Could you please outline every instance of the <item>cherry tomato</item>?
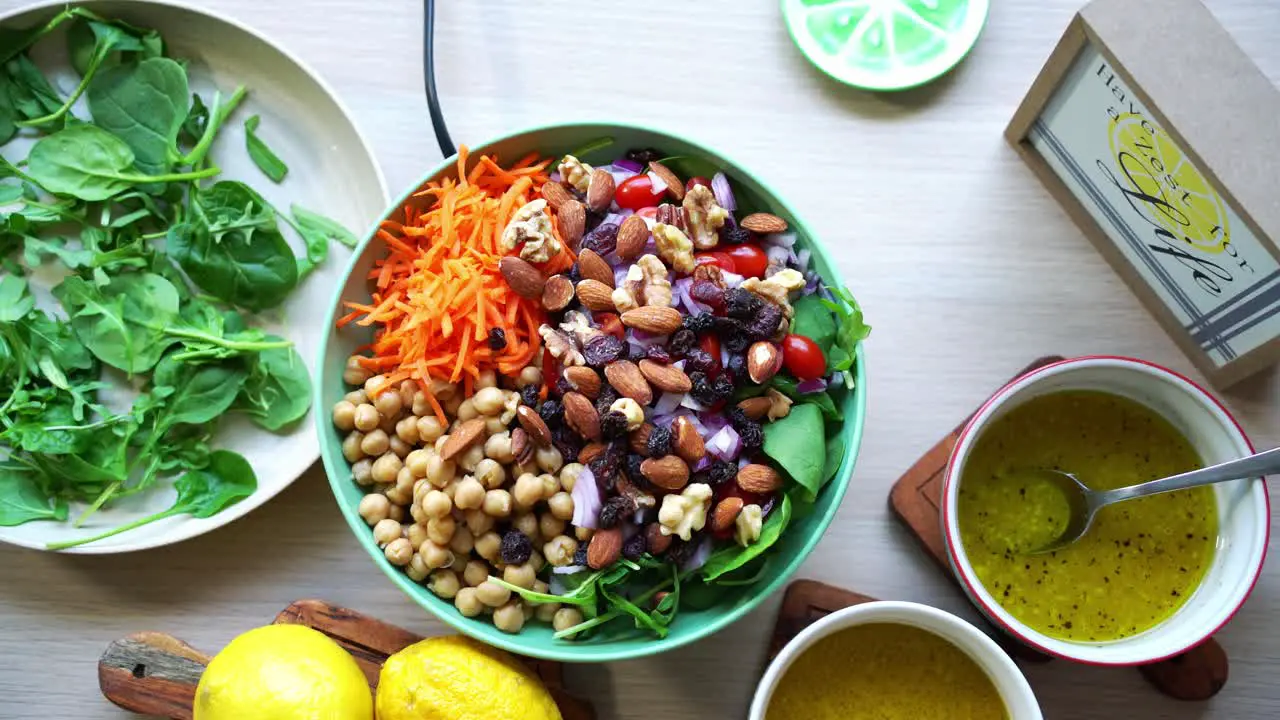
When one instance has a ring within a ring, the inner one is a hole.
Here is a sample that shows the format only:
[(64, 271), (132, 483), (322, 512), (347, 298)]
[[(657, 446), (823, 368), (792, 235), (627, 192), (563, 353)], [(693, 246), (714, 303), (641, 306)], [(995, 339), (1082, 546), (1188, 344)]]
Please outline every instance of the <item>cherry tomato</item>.
[(821, 349), (814, 341), (807, 337), (793, 334), (787, 334), (782, 341), (783, 361), (785, 368), (800, 380), (811, 380), (821, 377), (825, 374), (826, 364), (825, 358)]
[(656, 214), (658, 209), (657, 206), (649, 206), (636, 211), (635, 214), (641, 217), (651, 219), (656, 219)]
[(719, 267), (726, 272), (737, 273), (736, 267), (736, 263), (728, 253), (720, 251), (709, 251), (695, 254), (695, 263), (698, 265), (711, 264)]
[(560, 376), (560, 368), (557, 359), (551, 354), (550, 350), (544, 348), (542, 356), (542, 368), (545, 385), (554, 392)]
[(702, 185), (710, 189), (711, 187), (711, 181), (707, 178), (703, 176), (695, 176), (690, 178), (686, 184), (686, 192), (697, 185)]
[(621, 208), (637, 211), (650, 206), (655, 206), (662, 198), (666, 191), (655, 193), (652, 181), (646, 174), (638, 174), (627, 179), (617, 186), (614, 199)]
[(709, 354), (712, 360), (712, 365), (710, 369), (707, 373), (708, 377), (714, 379), (720, 374), (722, 366), (721, 361), (721, 343), (719, 338), (715, 334), (708, 333), (700, 338), (698, 344), (701, 349)]
[(593, 313), (595, 320), (602, 331), (615, 337), (625, 342), (626, 338), (625, 334), (625, 330), (618, 315), (614, 313), (603, 312)]
[(763, 278), (768, 265), (768, 259), (766, 254), (759, 246), (748, 244), (743, 244), (729, 247), (725, 252), (732, 260), (735, 267), (739, 268), (735, 272), (746, 277)]

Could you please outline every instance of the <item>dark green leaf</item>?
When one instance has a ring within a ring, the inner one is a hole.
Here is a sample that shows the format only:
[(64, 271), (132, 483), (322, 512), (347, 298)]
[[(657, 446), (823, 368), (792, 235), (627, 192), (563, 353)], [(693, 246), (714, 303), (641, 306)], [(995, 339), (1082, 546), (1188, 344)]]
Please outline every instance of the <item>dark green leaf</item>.
[(183, 139), (189, 144), (193, 144), (199, 141), (205, 130), (209, 121), (209, 110), (199, 94), (193, 93), (191, 97), (191, 104), (182, 126)]
[(823, 483), (823, 469), (825, 465), (824, 426), (822, 414), (818, 407), (811, 403), (800, 403), (793, 406), (790, 413), (785, 417), (764, 425), (764, 452), (784, 469), (792, 479), (807, 490), (810, 498), (815, 497)]
[(43, 117), (56, 112), (63, 106), (62, 98), (35, 64), (25, 55), (18, 55), (6, 63), (6, 70), (10, 79), (9, 98), (14, 108), (25, 121)]
[[(311, 383), (307, 369), (296, 349), (291, 347), (265, 350), (252, 358), (252, 368), (237, 400), (237, 406), (247, 411), (255, 423), (269, 430), (277, 431), (303, 417), (309, 408), (311, 400)], [(283, 339), (269, 334), (266, 339), (277, 340)]]
[(28, 174), (45, 189), (56, 195), (67, 195), (89, 201), (104, 200), (135, 185), (195, 179), (211, 176), (220, 172), (216, 167), (197, 172), (150, 176), (138, 174), (134, 168), (134, 154), (126, 144), (114, 135), (94, 125), (85, 124), (73, 126), (43, 138), (34, 145), (28, 157)]
[(770, 548), (779, 538), (790, 522), (792, 510), (790, 496), (783, 494), (779, 503), (764, 521), (759, 539), (745, 548), (736, 545), (728, 546), (714, 552), (700, 571), (702, 578), (707, 582), (711, 582), (724, 575), (744, 566)]
[(73, 270), (89, 266), (93, 263), (94, 256), (92, 252), (81, 248), (68, 247), (66, 239), (61, 237), (43, 238), (32, 236), (26, 236), (24, 243), (24, 257), (28, 265), (33, 267), (41, 264), (46, 257), (52, 257), (58, 259), (69, 269)]
[(792, 304), (794, 312), (790, 333), (807, 337), (814, 341), (825, 354), (829, 355), (836, 335), (836, 323), (831, 311), (825, 306), (817, 295), (807, 295), (799, 298)]
[(846, 448), (843, 438), (839, 433), (829, 438), (826, 444), (826, 458), (822, 474), (822, 483), (824, 484), (832, 480), (838, 472), (844, 460)]
[(22, 469), (0, 465), (0, 526), (11, 527), (35, 520), (51, 519), (61, 521), (66, 520), (68, 513), (66, 501), (52, 499), (37, 485), (34, 473)]
[(199, 424), (209, 422), (217, 418), (228, 409), (235, 400), (248, 374), (243, 368), (230, 364), (210, 364), (194, 366), (175, 361), (169, 356), (157, 365), (153, 378), (155, 385), (173, 387), (175, 391), (166, 398), (166, 402), (161, 412), (161, 427), (166, 428), (178, 424)]
[(11, 96), (11, 87), (12, 83), (5, 72), (0, 67), (0, 145), (4, 145), (16, 135), (18, 129), (17, 122), (20, 118), (14, 105), (14, 100)]
[(288, 167), (267, 145), (256, 133), (261, 119), (257, 114), (245, 119), (244, 126), (247, 152), (257, 167), (270, 179), (276, 183), (282, 182), (288, 172)]
[(66, 33), (66, 40), (68, 56), (73, 69), (82, 77), (88, 73), (91, 67), (97, 41), (97, 37), (85, 18), (77, 18), (68, 25)]
[(133, 152), (135, 166), (144, 173), (158, 175), (167, 172), (178, 155), (176, 147), (178, 133), (187, 117), (188, 82), (186, 74), (175, 61), (162, 57), (145, 60), (135, 65), (118, 65), (99, 72), (90, 83), (88, 91), (88, 106), (96, 124), (124, 141)]
[(770, 380), (770, 386), (775, 388), (796, 402), (811, 403), (817, 405), (826, 419), (830, 421), (840, 421), (842, 417), (842, 411), (828, 392), (800, 394), (798, 390), (798, 383), (796, 379), (786, 374), (779, 374)]
[(650, 614), (621, 595), (606, 588), (601, 588), (601, 596), (611, 607), (631, 616), (634, 620), (637, 628), (650, 630), (660, 638), (664, 638), (668, 632), (668, 628), (654, 619)]
[(0, 276), (0, 323), (16, 322), (25, 316), (34, 308), (34, 300), (28, 291), (28, 285), (25, 278), (8, 274)]
[(130, 373), (147, 371), (156, 364), (172, 341), (164, 332), (178, 316), (178, 295), (173, 285), (162, 277), (148, 273), (130, 273), (112, 277), (104, 288), (98, 288), (75, 276), (67, 278), (52, 291), (71, 316), (71, 322), (80, 341), (102, 362)]
[(327, 240), (338, 242), (348, 247), (354, 248), (358, 243), (358, 238), (343, 225), (329, 218), (313, 212), (294, 204), (291, 208), (294, 221), (303, 231), (323, 235)]

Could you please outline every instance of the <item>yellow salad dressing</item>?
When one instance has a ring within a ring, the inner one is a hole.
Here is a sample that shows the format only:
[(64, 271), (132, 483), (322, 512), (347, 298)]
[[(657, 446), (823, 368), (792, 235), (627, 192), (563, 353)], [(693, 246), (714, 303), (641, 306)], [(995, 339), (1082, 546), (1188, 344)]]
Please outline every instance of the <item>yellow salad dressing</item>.
[(850, 627), (819, 640), (792, 663), (780, 681), (770, 701), (765, 720), (1007, 720), (1006, 709), (992, 681), (971, 658), (948, 641), (926, 630), (899, 624), (877, 623)]
[(963, 474), (958, 500), (958, 521), (963, 546), (980, 581), (1002, 607), (1026, 625), (1046, 635), (1073, 641), (1107, 641), (1139, 634), (1171, 616), (1197, 588), (1213, 558), (1217, 533), (1216, 503), (1212, 488), (1204, 487), (1133, 500), (1101, 510), (1087, 534), (1074, 544), (1053, 553), (1026, 555), (1018, 550), (1040, 545), (1065, 524), (1067, 506), (1061, 490), (1049, 482), (1016, 471), (1020, 468), (1050, 468), (1071, 472), (1092, 489), (1112, 489), (1200, 468), (1203, 462), (1189, 442), (1167, 421), (1140, 403), (1102, 392), (1066, 391), (1031, 399), (990, 425), (974, 445)]

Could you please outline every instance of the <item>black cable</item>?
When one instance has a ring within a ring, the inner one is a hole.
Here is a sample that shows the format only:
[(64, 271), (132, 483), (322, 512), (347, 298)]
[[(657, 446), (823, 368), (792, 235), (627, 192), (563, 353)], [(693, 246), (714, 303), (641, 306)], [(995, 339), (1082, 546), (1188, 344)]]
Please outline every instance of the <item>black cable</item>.
[(447, 158), (454, 155), (457, 151), (450, 137), (440, 106), (435, 77), (434, 54), (434, 0), (424, 0), (424, 31), (423, 60), (425, 88), (429, 113), (438, 144), (443, 155)]

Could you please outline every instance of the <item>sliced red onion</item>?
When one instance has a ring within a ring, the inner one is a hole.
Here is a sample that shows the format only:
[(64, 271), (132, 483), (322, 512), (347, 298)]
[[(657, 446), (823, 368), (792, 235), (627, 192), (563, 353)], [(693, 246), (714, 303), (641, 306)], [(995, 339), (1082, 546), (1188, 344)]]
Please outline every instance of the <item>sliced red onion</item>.
[[(552, 573), (560, 575), (570, 575), (585, 571), (589, 569), (587, 566), (579, 565), (568, 565), (566, 566), (552, 567)], [(564, 594), (561, 592), (554, 592), (554, 588), (552, 594)]]
[(712, 550), (712, 541), (710, 536), (704, 535), (700, 540), (694, 551), (681, 567), (681, 570), (687, 572), (695, 571), (705, 565), (710, 557)]
[(766, 247), (766, 255), (770, 266), (786, 266), (794, 259), (794, 254), (790, 247), (779, 245), (770, 245)]
[[(629, 266), (621, 262), (620, 258), (617, 259), (620, 264), (614, 265), (614, 271), (615, 287), (621, 287), (625, 280), (629, 270)], [(615, 259), (617, 254), (610, 253)]]
[(693, 472), (700, 472), (709, 468), (711, 464), (711, 460), (708, 455), (704, 455), (695, 465), (692, 469)]
[(700, 403), (695, 399), (689, 393), (685, 393), (682, 397), (680, 403), (682, 407), (688, 408), (697, 412), (703, 412), (708, 410), (708, 408)]
[(721, 275), (726, 287), (731, 288), (739, 287), (745, 280), (744, 276), (722, 270)]
[(683, 395), (676, 393), (667, 392), (660, 396), (653, 408), (654, 413), (656, 417), (665, 417), (670, 415), (676, 411), (680, 406)]
[(647, 174), (652, 184), (653, 191), (657, 200), (668, 188), (667, 184), (663, 180), (663, 179), (650, 170)]
[(613, 177), (615, 182), (615, 186), (621, 184), (638, 173), (634, 171), (618, 167), (614, 165), (604, 167)]
[(571, 496), (574, 502), (574, 509), (571, 521), (574, 526), (597, 529), (597, 520), (602, 504), (602, 499), (593, 473), (589, 467), (583, 467), (575, 483)]
[(703, 427), (707, 428), (707, 435), (709, 436), (714, 434), (729, 423), (728, 420), (722, 412), (706, 412), (700, 414), (699, 419)]
[(741, 440), (739, 435), (730, 425), (725, 425), (707, 441), (706, 448), (708, 452), (723, 461), (731, 461), (737, 458), (741, 450)]
[(803, 248), (796, 253), (796, 264), (799, 270), (803, 272), (807, 270), (808, 268), (811, 257), (811, 252), (808, 248)]
[(727, 367), (729, 363), (730, 359), (730, 354), (728, 350), (722, 344), (720, 352), (720, 357), (721, 367)]
[(784, 233), (777, 233), (766, 236), (761, 242), (766, 245), (775, 245), (790, 248), (794, 247), (797, 239), (795, 233), (788, 232)]
[(815, 378), (817, 379), (806, 380), (799, 383), (796, 389), (799, 394), (812, 394), (825, 391), (827, 388), (827, 381), (823, 378)]
[(846, 375), (845, 371), (838, 371), (831, 374), (827, 381), (828, 389), (838, 387), (846, 383)]
[(642, 509), (637, 509), (632, 518), (632, 522), (638, 525), (643, 525), (646, 521), (646, 514), (645, 509), (641, 508)]
[(728, 211), (733, 212), (737, 210), (736, 200), (733, 193), (727, 178), (723, 172), (718, 172), (711, 178), (711, 188), (718, 204)]
[[(658, 253), (657, 247), (655, 239), (651, 235), (643, 246), (642, 253), (645, 254), (652, 254), (657, 255)], [(644, 219), (651, 233), (657, 221), (650, 217), (645, 216)]]
[(706, 312), (710, 312), (711, 308), (693, 299), (690, 292), (692, 281), (692, 277), (685, 277), (677, 280), (673, 285), (676, 298), (678, 298), (678, 305), (682, 305), (689, 314), (700, 314)]
[(620, 225), (625, 218), (632, 212), (630, 211), (621, 211), (623, 212), (615, 213), (611, 212), (605, 216), (601, 222), (601, 225), (607, 224)]
[(806, 282), (805, 286), (802, 290), (802, 294), (809, 295), (818, 291), (821, 280), (819, 275), (813, 271), (806, 274)]
[(643, 166), (640, 162), (624, 157), (616, 159), (613, 163), (613, 167), (632, 172), (633, 174), (641, 172), (643, 170)]
[(560, 172), (557, 170), (552, 172), (549, 176), (550, 181), (558, 183), (562, 182), (563, 178)]

